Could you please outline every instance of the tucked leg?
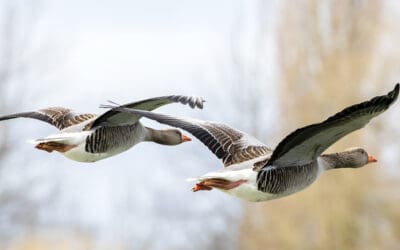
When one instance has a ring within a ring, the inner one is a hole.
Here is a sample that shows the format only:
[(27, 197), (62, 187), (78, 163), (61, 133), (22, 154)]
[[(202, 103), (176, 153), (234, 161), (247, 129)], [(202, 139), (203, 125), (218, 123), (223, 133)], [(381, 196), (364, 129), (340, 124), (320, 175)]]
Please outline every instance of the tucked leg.
[(246, 180), (231, 181), (222, 179), (214, 178), (212, 179), (210, 179), (204, 180), (196, 184), (192, 189), (193, 192), (204, 190), (212, 190), (212, 188), (216, 188), (220, 189), (227, 190), (237, 187), (242, 184), (246, 182)]
[(77, 146), (75, 145), (69, 145), (56, 142), (43, 142), (45, 143), (40, 143), (35, 146), (37, 149), (46, 151), (50, 153), (54, 151), (54, 150), (60, 152), (60, 153), (64, 153)]

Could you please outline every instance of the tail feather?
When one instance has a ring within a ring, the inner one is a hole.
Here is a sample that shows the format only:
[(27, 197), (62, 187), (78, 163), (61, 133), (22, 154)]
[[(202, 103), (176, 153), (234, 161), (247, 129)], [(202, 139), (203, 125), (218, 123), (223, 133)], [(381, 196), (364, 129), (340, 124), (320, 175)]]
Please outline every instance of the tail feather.
[(209, 179), (220, 179), (221, 177), (222, 176), (214, 175), (202, 175), (204, 176), (195, 177), (187, 178), (186, 181), (189, 182), (195, 182), (193, 181), (199, 182)]
[(57, 138), (46, 138), (32, 139), (27, 141), (28, 143), (33, 144), (43, 143), (52, 142), (57, 142), (61, 143), (64, 142), (66, 143), (70, 141), (72, 139), (68, 137), (59, 137)]
[(47, 137), (34, 140), (30, 140), (27, 142), (34, 144), (35, 148), (49, 152), (56, 151), (63, 153), (64, 153), (77, 146), (84, 142), (86, 138), (87, 134), (88, 133), (84, 133), (80, 132), (78, 133), (63, 133), (51, 135)]
[(86, 138), (90, 133), (91, 132), (76, 132), (64, 133), (54, 134), (46, 137), (33, 140), (29, 140), (28, 143), (34, 144), (51, 142), (55, 142), (73, 145), (81, 144), (81, 143), (85, 142)]

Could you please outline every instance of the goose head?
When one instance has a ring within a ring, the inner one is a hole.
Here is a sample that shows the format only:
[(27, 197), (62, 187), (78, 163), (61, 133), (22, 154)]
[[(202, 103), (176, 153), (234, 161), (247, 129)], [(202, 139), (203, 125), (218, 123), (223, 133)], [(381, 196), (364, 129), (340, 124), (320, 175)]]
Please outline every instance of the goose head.
[(336, 153), (323, 155), (321, 156), (328, 164), (328, 165), (327, 169), (342, 168), (357, 168), (362, 167), (370, 163), (377, 162), (377, 161), (374, 157), (370, 155), (362, 148), (350, 148), (343, 152)]
[(180, 130), (176, 129), (171, 129), (157, 130), (151, 129), (150, 128), (148, 137), (149, 136), (148, 140), (151, 141), (164, 145), (177, 145), (182, 143), (185, 142), (191, 141), (191, 138), (183, 134)]

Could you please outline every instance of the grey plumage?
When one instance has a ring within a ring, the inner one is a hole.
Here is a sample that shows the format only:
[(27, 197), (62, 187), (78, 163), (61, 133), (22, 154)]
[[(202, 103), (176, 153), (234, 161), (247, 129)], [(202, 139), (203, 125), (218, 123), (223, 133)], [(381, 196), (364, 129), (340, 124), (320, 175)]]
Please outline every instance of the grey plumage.
[[(290, 134), (279, 143), (277, 147), (273, 152), (270, 159), (260, 171), (257, 176), (257, 183), (259, 191), (268, 192), (268, 176), (272, 175), (271, 168), (276, 169), (282, 169), (278, 171), (290, 171), (285, 169), (296, 167), (301, 168), (305, 166), (312, 166), (304, 169), (305, 171), (298, 178), (303, 178), (307, 176), (313, 177), (317, 170), (318, 165), (316, 163), (317, 157), (331, 145), (341, 138), (350, 133), (365, 126), (369, 121), (389, 108), (396, 100), (399, 94), (399, 84), (396, 84), (395, 88), (386, 95), (375, 97), (368, 101), (353, 105), (330, 117), (325, 121), (298, 129)], [(291, 188), (302, 189), (302, 183), (297, 182), (292, 180)], [(285, 190), (285, 182), (290, 180), (286, 179), (279, 175), (277, 177), (284, 187), (282, 190)]]
[(389, 108), (398, 98), (400, 85), (396, 84), (395, 88), (386, 95), (374, 97), (370, 100), (348, 107), (320, 123), (313, 124), (296, 130), (283, 139), (274, 150), (270, 160), (266, 165), (289, 165), (303, 161), (307, 163), (312, 161), (330, 146), (341, 138), (348, 134), (365, 126), (369, 121)]
[[(139, 122), (140, 116), (124, 113), (111, 109), (98, 116), (94, 114), (77, 114), (70, 109), (59, 107), (52, 107), (35, 111), (18, 113), (4, 116), (0, 116), (0, 121), (17, 118), (31, 118), (46, 122), (58, 128), (62, 133), (39, 139), (35, 141), (36, 148), (51, 152), (55, 150), (64, 154), (65, 156), (78, 161), (89, 162), (100, 160), (122, 152), (142, 141), (150, 141), (154, 138), (148, 136), (149, 129), (144, 128)], [(188, 105), (192, 108), (203, 108), (204, 100), (199, 97), (174, 95), (147, 99), (122, 105), (122, 107), (129, 107), (146, 110), (152, 110), (165, 105), (173, 103), (179, 103)], [(179, 134), (165, 132), (160, 134), (171, 134), (174, 136), (166, 137), (157, 141), (170, 145), (176, 145), (183, 142), (180, 131), (176, 130)]]
[(263, 169), (263, 171), (259, 173), (258, 189), (261, 191), (279, 195), (288, 195), (296, 192), (306, 187), (316, 180), (318, 174), (318, 170), (316, 162), (300, 166), (294, 166), (282, 168), (271, 166), (267, 168)]
[(364, 165), (368, 162), (368, 154), (364, 149), (360, 148), (354, 148), (356, 149), (351, 149), (347, 150), (347, 151), (321, 155), (321, 157), (331, 168), (332, 169), (340, 167), (341, 168), (356, 168), (360, 167)]
[[(350, 133), (365, 126), (369, 121), (389, 108), (396, 100), (399, 94), (399, 84), (396, 84), (395, 88), (386, 95), (375, 97), (370, 100), (347, 108), (322, 122), (301, 128), (290, 134), (280, 142), (271, 155), (271, 150), (263, 144), (244, 133), (222, 124), (191, 119), (174, 117), (167, 115), (124, 107), (115, 108), (116, 110), (146, 117), (162, 123), (181, 128), (189, 132), (195, 136), (213, 152), (218, 158), (223, 160), (225, 166), (228, 167), (233, 164), (248, 161), (256, 175), (257, 192), (271, 194), (275, 197), (287, 195), (299, 191), (314, 182), (321, 170), (317, 159), (328, 147), (341, 138)], [(199, 189), (207, 180), (218, 180), (222, 178), (221, 172), (230, 172), (231, 177), (236, 170), (233, 166), (225, 171), (219, 172), (213, 172), (200, 178)], [(339, 167), (360, 164), (345, 158), (342, 165), (337, 161)], [(251, 200), (263, 200), (270, 199), (269, 195), (259, 199), (249, 198)], [(257, 162), (249, 161), (262, 156)], [(367, 161), (360, 163), (365, 166)], [(241, 167), (250, 167), (237, 165)], [(238, 193), (235, 195), (244, 195)]]
[[(138, 121), (140, 117), (130, 116), (125, 113), (121, 113), (115, 110), (109, 110), (100, 115), (86, 113), (82, 114), (77, 114), (71, 109), (60, 107), (50, 107), (48, 108), (40, 109), (36, 111), (23, 112), (2, 116), (0, 116), (0, 121), (17, 118), (30, 118), (40, 120), (56, 127), (60, 130), (62, 130), (71, 126), (76, 125), (88, 120), (95, 118), (93, 121), (85, 126), (84, 130), (89, 130), (98, 126), (117, 126), (122, 124), (117, 122), (122, 122), (126, 124), (133, 124)], [(122, 107), (128, 107), (146, 110), (153, 110), (164, 105), (172, 103), (179, 103), (190, 106), (192, 108), (203, 108), (204, 98), (192, 96), (170, 95), (172, 96), (165, 96), (152, 98), (122, 105)], [(103, 105), (100, 107), (107, 106), (108, 105)]]
[(103, 153), (112, 151), (122, 147), (125, 147), (130, 144), (131, 141), (133, 141), (136, 134), (134, 132), (137, 127), (137, 123), (133, 125), (129, 125), (114, 127), (99, 127), (95, 129), (93, 133), (92, 133), (86, 138), (85, 151), (91, 153)]
[(41, 109), (36, 111), (17, 113), (0, 117), (0, 121), (5, 120), (23, 117), (24, 118), (31, 118), (39, 120), (50, 124), (61, 130), (71, 126), (96, 117), (96, 114), (78, 114), (74, 113), (71, 109), (60, 107), (48, 107), (50, 108)]
[(150, 111), (170, 103), (180, 103), (185, 105), (188, 104), (192, 108), (203, 108), (204, 99), (200, 97), (190, 96), (174, 95), (170, 95), (172, 96), (167, 96), (152, 98), (144, 100), (138, 102), (134, 102), (126, 104), (120, 106), (116, 104), (108, 105), (100, 105), (101, 108), (112, 108), (98, 117), (90, 124), (86, 125), (85, 129), (88, 130), (98, 126), (106, 126), (121, 125), (122, 122), (126, 124), (131, 124), (139, 120), (140, 116), (130, 115), (124, 112), (120, 112), (113, 107), (136, 108), (134, 109), (145, 110)]
[(193, 135), (203, 143), (211, 151), (215, 154), (217, 158), (222, 160), (225, 167), (266, 155), (271, 153), (271, 149), (259, 141), (247, 134), (238, 130), (232, 128), (224, 124), (187, 118), (180, 118), (162, 114), (140, 110), (125, 108), (127, 107), (115, 107), (116, 110), (146, 117), (168, 125), (184, 129)]

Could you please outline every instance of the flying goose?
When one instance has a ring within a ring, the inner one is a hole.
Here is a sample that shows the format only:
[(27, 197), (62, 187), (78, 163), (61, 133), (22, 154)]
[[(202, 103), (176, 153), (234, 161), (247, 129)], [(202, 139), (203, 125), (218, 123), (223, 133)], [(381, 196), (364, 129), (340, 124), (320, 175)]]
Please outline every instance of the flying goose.
[[(61, 132), (41, 139), (34, 140), (37, 149), (44, 150), (48, 152), (57, 151), (61, 153), (68, 158), (80, 162), (94, 162), (123, 152), (129, 149), (136, 144), (145, 141), (150, 141), (164, 145), (175, 145), (192, 140), (184, 135), (177, 129), (158, 130), (143, 126), (139, 121), (141, 115), (134, 115), (126, 113), (122, 113), (116, 110), (109, 110), (101, 115), (89, 114), (78, 114), (70, 109), (59, 107), (51, 107), (30, 112), (17, 113), (0, 117), (0, 121), (22, 117), (27, 118), (32, 118), (46, 122), (58, 128)], [(124, 107), (150, 111), (167, 104), (174, 103), (188, 104), (192, 108), (203, 108), (203, 99), (198, 97), (175, 95), (152, 98), (136, 102), (129, 103), (121, 106)]]
[(395, 88), (386, 95), (376, 97), (364, 102), (351, 106), (332, 116), (320, 123), (313, 124), (296, 130), (283, 139), (273, 151), (258, 140), (247, 134), (223, 124), (212, 122), (183, 118), (183, 119), (141, 110), (135, 110), (124, 107), (114, 107), (115, 110), (143, 116), (165, 124), (184, 129), (196, 137), (212, 151), (218, 158), (222, 160), (225, 168), (194, 178), (198, 183), (193, 187), (193, 191), (217, 189), (245, 200), (256, 202), (279, 198), (298, 192), (312, 184), (323, 171), (341, 168), (358, 168), (372, 162), (376, 162), (375, 158), (371, 156), (362, 148), (355, 148), (337, 153), (321, 155), (328, 147), (346, 135), (365, 126), (371, 119), (388, 109), (390, 105), (394, 103), (399, 93), (399, 84), (396, 84)]

